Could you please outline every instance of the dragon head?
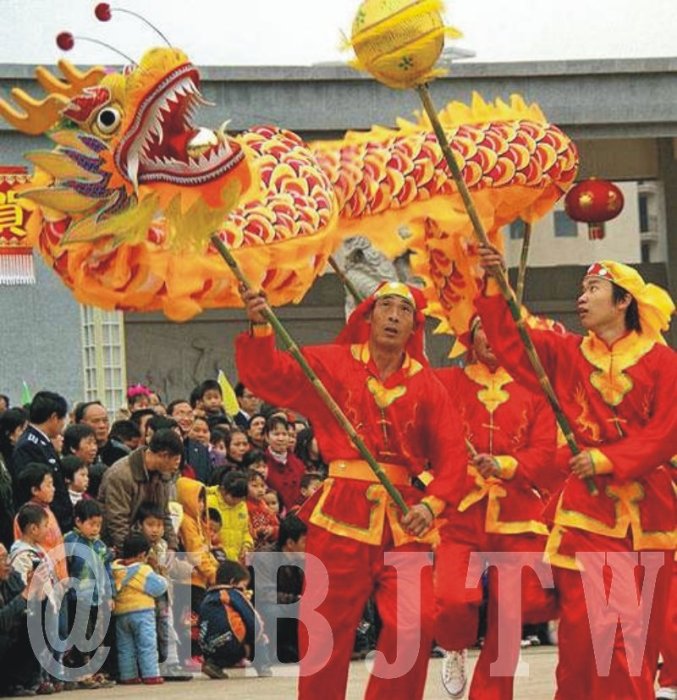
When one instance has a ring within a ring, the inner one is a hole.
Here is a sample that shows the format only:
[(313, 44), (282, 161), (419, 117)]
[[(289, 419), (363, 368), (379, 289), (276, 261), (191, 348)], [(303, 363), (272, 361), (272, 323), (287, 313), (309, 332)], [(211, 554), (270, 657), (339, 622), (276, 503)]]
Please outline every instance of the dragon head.
[(64, 60), (59, 65), (68, 81), (64, 82), (40, 67), (35, 76), (50, 95), (39, 103), (18, 89), (13, 91), (14, 100), (24, 109), (24, 114), (0, 100), (0, 116), (26, 133), (44, 133), (58, 144), (54, 151), (29, 153), (27, 158), (50, 177), (49, 186), (24, 193), (39, 204), (72, 217), (63, 239), (64, 243), (110, 237), (115, 241), (143, 240), (157, 213), (173, 209), (178, 224), (164, 231), (164, 241), (177, 247), (202, 245), (251, 183), (243, 148), (221, 130), (216, 131), (194, 125), (193, 114), (202, 100), (199, 89), (199, 72), (182, 51), (172, 48), (155, 48), (146, 52), (138, 64), (119, 73), (107, 73), (99, 67), (83, 74)]

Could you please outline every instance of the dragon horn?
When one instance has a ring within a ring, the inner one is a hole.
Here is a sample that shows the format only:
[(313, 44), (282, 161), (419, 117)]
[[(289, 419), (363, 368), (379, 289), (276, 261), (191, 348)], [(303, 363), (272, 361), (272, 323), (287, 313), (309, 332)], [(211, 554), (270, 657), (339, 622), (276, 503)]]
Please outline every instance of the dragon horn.
[(14, 88), (10, 91), (14, 101), (20, 110), (0, 98), (0, 116), (19, 131), (32, 135), (38, 135), (47, 131), (59, 120), (61, 111), (68, 103), (70, 99), (79, 93), (86, 87), (96, 85), (105, 74), (104, 69), (99, 67), (93, 68), (85, 72), (80, 71), (67, 61), (61, 59), (58, 64), (67, 82), (62, 81), (43, 67), (38, 67), (35, 74), (38, 82), (49, 94), (41, 100), (37, 100), (20, 88)]
[(46, 92), (50, 94), (60, 94), (70, 99), (79, 94), (84, 88), (97, 85), (105, 75), (105, 70), (101, 67), (94, 67), (84, 72), (80, 70), (64, 58), (58, 61), (58, 66), (66, 81), (60, 79), (43, 66), (38, 67), (35, 72), (36, 79)]

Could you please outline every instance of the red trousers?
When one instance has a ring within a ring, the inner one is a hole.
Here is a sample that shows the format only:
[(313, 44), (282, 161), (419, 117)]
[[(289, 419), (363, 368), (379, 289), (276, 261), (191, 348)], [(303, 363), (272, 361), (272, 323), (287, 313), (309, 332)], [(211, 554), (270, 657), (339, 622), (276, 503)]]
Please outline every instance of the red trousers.
[[(482, 592), (479, 575), (482, 569), (473, 567), (472, 581), (467, 581), (472, 553), (498, 552), (515, 554), (500, 562), (500, 576), (495, 567), (490, 567), (488, 579), (489, 600), (486, 637), (472, 680), (469, 696), (471, 700), (510, 700), (513, 696), (514, 673), (519, 657), (522, 624), (546, 621), (557, 617), (557, 608), (553, 589), (544, 589), (535, 571), (524, 565), (525, 559), (518, 557), (518, 553), (526, 553), (528, 561), (539, 562), (545, 545), (545, 537), (532, 534), (488, 534), (484, 532), (485, 505), (481, 502), (462, 514), (456, 514), (443, 533), (442, 543), (436, 551), (434, 576), (436, 603), (435, 639), (439, 645), (448, 650), (460, 650), (473, 645), (476, 641)], [(508, 588), (507, 579), (510, 575), (517, 577), (515, 589)], [(474, 560), (482, 562), (484, 557), (476, 555)], [(521, 594), (521, 615), (520, 601), (512, 599)], [(502, 616), (499, 621), (499, 603)], [(503, 631), (503, 637), (499, 638), (499, 631)], [(493, 669), (492, 664), (500, 660)]]
[[(309, 523), (305, 555), (313, 554), (323, 563), (328, 575), (327, 596), (317, 606), (310, 595), (321, 579), (314, 571), (310, 557), (306, 562), (306, 588), (301, 599), (299, 641), (301, 659), (298, 698), (302, 700), (341, 700), (345, 698), (349, 665), (357, 626), (368, 598), (373, 595), (383, 625), (378, 639), (377, 656), (365, 696), (366, 700), (416, 700), (423, 697), (432, 642), (434, 605), (432, 581), (432, 559), (428, 546), (415, 543), (398, 547), (392, 545), (387, 525), (382, 546), (369, 545), (336, 535)], [(327, 621), (332, 635), (320, 631), (313, 634), (312, 617), (319, 614)], [(393, 558), (389, 566), (384, 562), (384, 555)], [(385, 656), (378, 658), (379, 650)]]
[[(555, 567), (555, 580), (560, 602), (561, 616), (558, 634), (559, 648), (556, 700), (598, 700), (603, 697), (618, 700), (650, 699), (654, 697), (654, 685), (659, 649), (662, 639), (672, 574), (672, 552), (639, 552), (639, 566), (619, 566), (618, 553), (627, 555), (632, 563), (638, 552), (632, 552), (632, 540), (609, 538), (581, 531), (569, 531), (576, 536), (575, 550), (579, 553), (593, 552), (595, 559), (586, 560), (584, 573)], [(639, 595), (644, 591), (646, 621), (630, 615), (637, 610)], [(637, 660), (634, 670), (629, 665), (633, 650)], [(649, 589), (656, 583), (650, 597)]]

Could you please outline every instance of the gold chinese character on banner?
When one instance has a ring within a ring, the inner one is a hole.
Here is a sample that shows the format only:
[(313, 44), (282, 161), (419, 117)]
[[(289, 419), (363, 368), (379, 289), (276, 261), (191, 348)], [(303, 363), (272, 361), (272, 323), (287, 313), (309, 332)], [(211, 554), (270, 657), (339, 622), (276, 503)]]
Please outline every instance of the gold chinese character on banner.
[(20, 166), (0, 166), (0, 285), (22, 285), (35, 283), (35, 276), (29, 230), (30, 225), (35, 226), (39, 220), (34, 217), (34, 207), (26, 200), (22, 200), (21, 191), (32, 180), (26, 167)]
[(19, 197), (15, 191), (11, 190), (7, 192), (0, 192), (0, 232), (6, 229), (15, 236), (22, 238), (26, 236), (26, 231), (23, 227), (24, 223), (24, 211), (21, 207), (18, 202)]

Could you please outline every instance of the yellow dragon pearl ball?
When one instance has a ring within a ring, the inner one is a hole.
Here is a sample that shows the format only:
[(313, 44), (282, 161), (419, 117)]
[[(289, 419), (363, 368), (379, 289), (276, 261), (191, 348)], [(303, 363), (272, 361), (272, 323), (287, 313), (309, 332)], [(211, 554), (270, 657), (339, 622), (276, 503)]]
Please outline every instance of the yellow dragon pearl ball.
[(405, 89), (424, 81), (426, 75), (430, 73), (439, 57), (444, 45), (444, 23), (438, 8), (440, 4), (424, 0), (365, 0), (360, 6), (353, 23), (351, 41), (355, 53), (362, 66), (378, 80), (391, 87)]

